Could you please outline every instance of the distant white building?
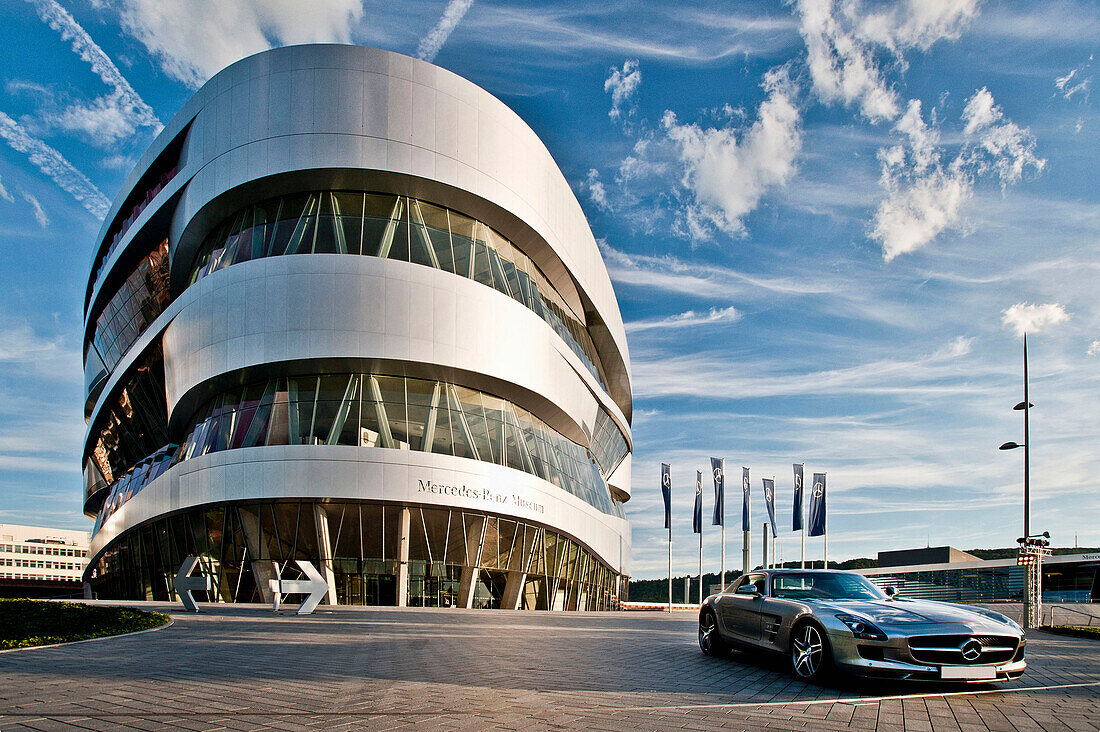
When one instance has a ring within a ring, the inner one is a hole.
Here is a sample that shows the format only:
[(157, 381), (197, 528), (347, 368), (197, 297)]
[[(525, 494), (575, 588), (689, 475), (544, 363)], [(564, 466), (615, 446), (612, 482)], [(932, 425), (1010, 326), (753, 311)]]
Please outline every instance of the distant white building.
[(79, 583), (88, 559), (89, 533), (85, 531), (7, 524), (0, 524), (0, 579), (51, 582)]

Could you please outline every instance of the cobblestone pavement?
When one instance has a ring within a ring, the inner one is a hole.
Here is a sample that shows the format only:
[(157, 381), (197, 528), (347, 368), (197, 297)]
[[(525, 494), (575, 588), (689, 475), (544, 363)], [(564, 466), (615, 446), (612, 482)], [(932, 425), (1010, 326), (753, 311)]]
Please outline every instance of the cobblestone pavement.
[(779, 661), (756, 661), (738, 653), (721, 660), (702, 657), (695, 644), (695, 618), (690, 613), (538, 613), (322, 607), (313, 617), (297, 617), (254, 606), (219, 606), (195, 617), (173, 610), (175, 625), (155, 632), (72, 645), (0, 654), (0, 730), (19, 729), (368, 729), (700, 729), (1059, 730), (1100, 730), (1100, 642), (1038, 633), (1029, 636), (1029, 672), (1023, 679), (992, 689), (847, 682), (825, 688), (793, 681)]

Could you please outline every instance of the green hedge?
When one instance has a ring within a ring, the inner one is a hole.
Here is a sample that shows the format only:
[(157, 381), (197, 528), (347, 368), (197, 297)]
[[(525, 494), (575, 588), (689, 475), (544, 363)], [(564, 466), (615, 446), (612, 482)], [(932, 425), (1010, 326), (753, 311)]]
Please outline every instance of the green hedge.
[(170, 619), (166, 614), (123, 607), (114, 607), (65, 602), (55, 602), (21, 599), (0, 599), (0, 649), (20, 648), (83, 640), (155, 628), (168, 623)]
[(1054, 633), (1079, 637), (1090, 638), (1100, 640), (1100, 627), (1094, 626), (1090, 627), (1086, 626), (1053, 626), (1051, 627), (1044, 627), (1043, 630)]

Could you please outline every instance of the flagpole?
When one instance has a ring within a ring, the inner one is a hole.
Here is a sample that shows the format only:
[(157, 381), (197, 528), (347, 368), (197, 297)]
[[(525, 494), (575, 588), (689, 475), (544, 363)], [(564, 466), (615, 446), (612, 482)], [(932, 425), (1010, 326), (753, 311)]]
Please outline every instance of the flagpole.
[(725, 544), (725, 538), (724, 515), (723, 516), (723, 521), (721, 527), (721, 583), (723, 593), (726, 585), (725, 580), (725, 563), (726, 559), (725, 552), (726, 545)]
[(703, 573), (702, 569), (703, 565), (703, 533), (700, 529), (699, 536), (699, 605), (702, 606), (703, 594), (703, 590), (702, 586), (703, 582)]
[(672, 538), (671, 521), (669, 522), (668, 537), (668, 613), (672, 612)]

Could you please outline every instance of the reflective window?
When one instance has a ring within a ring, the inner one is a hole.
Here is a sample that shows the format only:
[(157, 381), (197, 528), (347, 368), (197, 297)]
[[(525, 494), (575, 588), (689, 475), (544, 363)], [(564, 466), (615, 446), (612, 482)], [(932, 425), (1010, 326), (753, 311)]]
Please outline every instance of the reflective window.
[(607, 378), (583, 317), (572, 310), (530, 258), (493, 229), (480, 222), (450, 210), (404, 196), (326, 190), (265, 201), (235, 213), (213, 230), (201, 247), (191, 268), (192, 284), (215, 270), (252, 259), (289, 254), (324, 253), (357, 254), (397, 259), (445, 270), (481, 282), (515, 299), (540, 316), (558, 333), (607, 391)]
[(627, 443), (622, 433), (606, 411), (601, 408), (597, 415), (592, 437), (592, 452), (601, 468), (601, 472), (606, 479), (611, 475), (628, 453)]
[(92, 428), (94, 439), (89, 457), (94, 464), (95, 471), (86, 473), (85, 488), (94, 487), (101, 481), (106, 485), (112, 484), (136, 464), (168, 443), (167, 424), (167, 410), (162, 352), (158, 344), (137, 365), (124, 385), (101, 410)]
[(371, 374), (354, 373), (283, 377), (255, 383), (217, 396), (199, 410), (179, 448), (177, 462), (220, 450), (269, 445), (304, 444), (333, 444), (425, 451), (491, 462), (533, 474), (578, 497), (605, 513), (623, 517), (622, 504), (613, 499), (592, 453), (563, 436), (529, 412), (497, 397), (448, 383)]
[(135, 341), (167, 306), (170, 300), (169, 289), (168, 243), (166, 239), (139, 263), (107, 303), (97, 319), (92, 344), (110, 373)]

